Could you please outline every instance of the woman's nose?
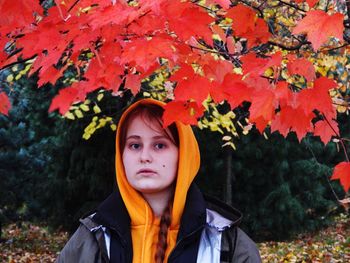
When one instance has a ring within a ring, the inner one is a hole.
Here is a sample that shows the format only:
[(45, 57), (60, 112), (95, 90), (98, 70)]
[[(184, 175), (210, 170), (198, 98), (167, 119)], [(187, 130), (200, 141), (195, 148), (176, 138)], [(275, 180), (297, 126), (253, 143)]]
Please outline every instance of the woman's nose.
[(152, 157), (151, 153), (149, 149), (146, 148), (148, 147), (144, 147), (141, 152), (140, 157), (140, 162), (143, 163), (148, 163), (152, 162)]

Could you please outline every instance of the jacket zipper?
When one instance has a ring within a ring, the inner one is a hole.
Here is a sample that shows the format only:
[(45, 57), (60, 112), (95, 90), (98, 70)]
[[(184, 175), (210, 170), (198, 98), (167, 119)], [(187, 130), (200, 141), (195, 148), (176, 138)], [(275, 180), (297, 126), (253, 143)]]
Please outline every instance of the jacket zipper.
[(168, 263), (172, 261), (172, 257), (174, 254), (174, 253), (178, 247), (179, 247), (181, 243), (191, 238), (192, 237), (198, 232), (203, 229), (204, 225), (202, 226), (201, 226), (186, 236), (179, 240), (172, 251), (169, 255), (168, 259)]

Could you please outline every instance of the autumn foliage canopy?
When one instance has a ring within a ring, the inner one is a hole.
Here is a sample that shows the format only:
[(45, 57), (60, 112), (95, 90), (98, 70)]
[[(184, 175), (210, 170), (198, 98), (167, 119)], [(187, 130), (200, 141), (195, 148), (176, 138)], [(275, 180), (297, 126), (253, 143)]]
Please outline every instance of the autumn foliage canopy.
[[(158, 72), (167, 72), (168, 76), (165, 87), (169, 95), (164, 118), (165, 126), (177, 119), (195, 126), (211, 104), (217, 105), (226, 101), (232, 110), (246, 102), (250, 102), (247, 126), (254, 124), (261, 133), (267, 126), (285, 136), (290, 132), (295, 132), (299, 141), (309, 133), (320, 137), (325, 144), (334, 138), (345, 147), (338, 130), (337, 111), (346, 112), (348, 108), (346, 80), (336, 70), (339, 63), (347, 64), (348, 60), (336, 61), (331, 55), (347, 58), (349, 40), (347, 32), (349, 26), (348, 5), (347, 1), (287, 0), (247, 1), (213, 0), (193, 1), (185, 0), (140, 0), (136, 1), (116, 0), (56, 0), (54, 6), (45, 11), (37, 0), (27, 1), (0, 0), (0, 69), (5, 69), (22, 62), (30, 61), (29, 75), (37, 72), (39, 77), (39, 87), (48, 82), (55, 84), (68, 67), (76, 67), (77, 77), (52, 100), (50, 111), (58, 110), (64, 116), (72, 104), (84, 101), (88, 93), (100, 89), (110, 90), (117, 97), (129, 90), (135, 95), (140, 92), (141, 85), (148, 77)], [(350, 187), (350, 165), (348, 159), (335, 168), (333, 179), (339, 179), (346, 192)], [(11, 107), (9, 98), (0, 86), (0, 113), (7, 115)]]

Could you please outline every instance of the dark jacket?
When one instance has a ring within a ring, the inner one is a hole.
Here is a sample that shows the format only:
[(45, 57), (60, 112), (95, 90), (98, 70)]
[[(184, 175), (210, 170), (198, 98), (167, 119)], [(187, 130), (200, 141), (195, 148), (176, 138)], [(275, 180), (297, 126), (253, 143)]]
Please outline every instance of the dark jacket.
[[(241, 218), (241, 214), (236, 210), (217, 200), (204, 198), (196, 186), (192, 185), (189, 190), (178, 236), (177, 243), (168, 260), (169, 263), (195, 263), (198, 259), (202, 262), (230, 262), (241, 263), (246, 262), (256, 263), (261, 262), (259, 253), (256, 246), (252, 240), (237, 226)], [(109, 262), (132, 263), (132, 244), (130, 230), (130, 219), (119, 192), (116, 192), (109, 196), (97, 209), (96, 213), (90, 216), (80, 220), (81, 224), (59, 255), (57, 262), (63, 262), (67, 263), (74, 262)], [(219, 258), (215, 255), (216, 251), (210, 242), (214, 242), (217, 237), (221, 238), (219, 243), (220, 249)], [(110, 244), (110, 248), (106, 247)]]

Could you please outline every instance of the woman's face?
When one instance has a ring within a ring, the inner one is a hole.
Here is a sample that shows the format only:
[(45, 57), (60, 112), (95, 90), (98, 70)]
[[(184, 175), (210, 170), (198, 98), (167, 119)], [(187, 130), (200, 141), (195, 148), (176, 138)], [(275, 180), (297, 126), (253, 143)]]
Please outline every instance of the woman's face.
[(162, 193), (167, 194), (173, 189), (172, 186), (177, 174), (178, 160), (178, 148), (159, 125), (156, 121), (146, 124), (141, 116), (137, 116), (130, 121), (126, 134), (125, 146), (123, 150), (122, 157), (125, 171), (127, 179), (131, 186), (142, 194), (158, 194)]

